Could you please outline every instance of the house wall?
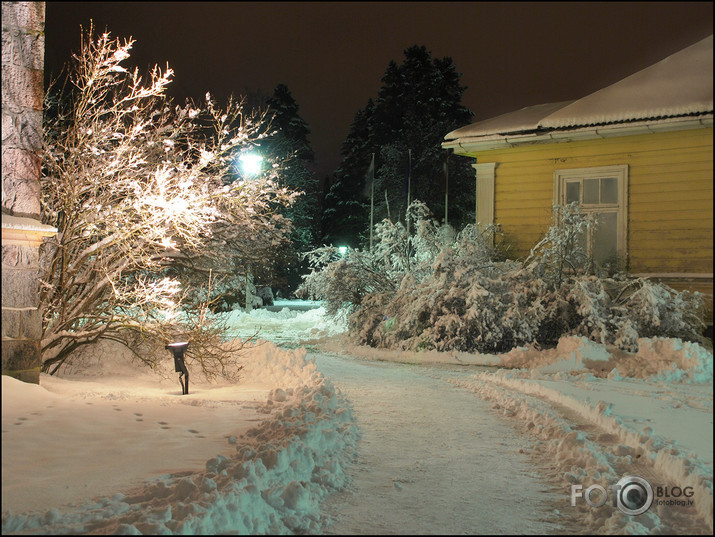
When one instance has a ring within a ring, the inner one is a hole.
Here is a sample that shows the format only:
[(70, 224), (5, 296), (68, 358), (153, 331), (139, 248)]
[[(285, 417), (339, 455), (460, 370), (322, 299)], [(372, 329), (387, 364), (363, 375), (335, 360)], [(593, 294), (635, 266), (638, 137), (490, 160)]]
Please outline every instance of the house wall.
[[(555, 170), (625, 164), (629, 166), (628, 210), (629, 214), (627, 236), (630, 272), (638, 274), (709, 274), (709, 278), (688, 281), (686, 287), (708, 293), (712, 302), (713, 247), (713, 128), (687, 130), (559, 143), (539, 144), (471, 153), (479, 164), (496, 162), (494, 197), (494, 223), (501, 224), (507, 241), (511, 244), (510, 256), (516, 258), (525, 257), (550, 225)], [(669, 283), (682, 288), (678, 281), (670, 279)]]

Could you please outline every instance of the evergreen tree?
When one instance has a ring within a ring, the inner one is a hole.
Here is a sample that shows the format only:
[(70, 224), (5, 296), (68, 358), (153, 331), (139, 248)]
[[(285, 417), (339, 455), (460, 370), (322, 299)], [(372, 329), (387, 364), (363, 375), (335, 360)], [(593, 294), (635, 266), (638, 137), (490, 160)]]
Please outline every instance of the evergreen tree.
[[(299, 114), (299, 107), (286, 84), (279, 84), (274, 90), (273, 95), (266, 101), (273, 134), (264, 140), (261, 145), (265, 158), (270, 161), (282, 161), (284, 186), (303, 192), (292, 207), (283, 209), (283, 214), (293, 222), (294, 228), (291, 237), (294, 250), (298, 254), (313, 249), (319, 242), (321, 201), (318, 182), (313, 167), (315, 156), (308, 140), (310, 132), (308, 125)], [(288, 280), (288, 286), (291, 287), (298, 283), (297, 266), (292, 266), (284, 275)]]
[(342, 162), (333, 175), (333, 183), (325, 197), (323, 217), (323, 242), (357, 247), (368, 226), (369, 216), (369, 190), (367, 193), (367, 173), (374, 147), (370, 145), (371, 131), (371, 119), (374, 112), (374, 104), (371, 98), (365, 108), (358, 111), (350, 127), (348, 135), (341, 148)]
[[(339, 235), (346, 235), (356, 241), (360, 232), (365, 233), (369, 226), (370, 190), (365, 183), (365, 174), (370, 163), (371, 153), (375, 153), (375, 183), (374, 188), (375, 222), (388, 217), (393, 221), (404, 220), (407, 198), (407, 173), (411, 178), (410, 199), (424, 201), (435, 215), (444, 218), (445, 188), (445, 167), (449, 178), (449, 223), (458, 228), (474, 220), (474, 171), (466, 159), (448, 159), (449, 153), (440, 147), (445, 134), (470, 122), (473, 115), (460, 101), (466, 88), (460, 85), (461, 74), (457, 73), (451, 58), (434, 59), (424, 46), (413, 46), (404, 51), (405, 58), (401, 66), (391, 60), (384, 74), (376, 102), (370, 100), (367, 108), (358, 112), (343, 147), (343, 160), (335, 175), (335, 182), (326, 198), (326, 211), (324, 215), (324, 240), (331, 243)], [(411, 163), (407, 158), (411, 149)]]

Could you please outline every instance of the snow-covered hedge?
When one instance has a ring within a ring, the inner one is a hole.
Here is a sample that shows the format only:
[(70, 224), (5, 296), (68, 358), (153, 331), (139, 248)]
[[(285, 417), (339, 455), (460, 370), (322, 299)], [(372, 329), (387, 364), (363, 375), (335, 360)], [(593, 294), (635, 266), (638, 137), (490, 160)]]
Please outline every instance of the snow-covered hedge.
[(701, 315), (703, 300), (698, 293), (678, 292), (662, 284), (620, 273), (610, 276), (598, 273), (599, 268), (583, 251), (579, 237), (595, 223), (579, 213), (578, 206), (556, 207), (560, 224), (551, 228), (524, 262), (501, 260), (492, 245), (493, 227), (484, 231), (470, 224), (457, 235), (447, 226), (438, 227), (418, 201), (411, 211), (414, 234), (409, 235), (403, 224), (384, 221), (376, 227), (377, 242), (372, 252), (353, 250), (340, 259), (334, 249), (326, 247), (313, 254), (313, 272), (305, 278), (302, 288), (303, 294), (327, 301), (328, 312), (336, 312), (346, 305), (354, 310), (350, 318), (350, 330), (359, 343), (376, 347), (419, 350), (455, 350), (473, 352), (505, 352), (515, 347), (530, 344), (555, 345), (563, 335), (584, 336), (601, 344), (611, 344), (632, 352), (638, 351), (638, 337), (664, 336), (699, 342), (704, 327)]

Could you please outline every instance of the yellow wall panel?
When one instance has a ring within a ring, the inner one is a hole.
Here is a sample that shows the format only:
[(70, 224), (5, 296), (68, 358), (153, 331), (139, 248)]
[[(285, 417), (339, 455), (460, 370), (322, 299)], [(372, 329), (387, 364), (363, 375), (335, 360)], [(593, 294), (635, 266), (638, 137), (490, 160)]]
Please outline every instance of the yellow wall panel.
[(562, 143), (538, 144), (473, 153), (479, 163), (496, 162), (495, 201), (495, 223), (500, 223), (506, 236), (514, 245), (513, 257), (525, 257), (551, 223), (551, 206), (553, 198), (554, 170), (628, 164), (629, 168), (629, 202), (628, 243), (631, 271), (654, 273), (670, 272), (713, 273), (712, 231), (713, 227), (713, 128), (700, 129)]

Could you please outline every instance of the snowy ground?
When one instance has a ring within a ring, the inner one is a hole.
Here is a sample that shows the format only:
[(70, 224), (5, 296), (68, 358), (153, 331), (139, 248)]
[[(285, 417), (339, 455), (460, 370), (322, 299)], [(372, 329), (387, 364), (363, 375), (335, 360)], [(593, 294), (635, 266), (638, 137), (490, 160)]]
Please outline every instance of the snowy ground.
[[(246, 337), (260, 328), (260, 336), (282, 344), (261, 343), (247, 351), (244, 378), (238, 385), (205, 383), (193, 375), (190, 395), (182, 396), (168, 355), (164, 372), (137, 372), (117, 350), (99, 349), (82, 368), (67, 369), (58, 377), (42, 376), (39, 388), (2, 377), (2, 533), (289, 533), (712, 533), (712, 442), (713, 352), (674, 340), (642, 340), (639, 355), (628, 355), (576, 338), (566, 338), (553, 350), (518, 349), (500, 356), (453, 353), (403, 353), (350, 346), (339, 323), (322, 319), (321, 310), (268, 312), (260, 309), (249, 315), (235, 313), (232, 320), (236, 335)], [(609, 490), (624, 475), (639, 475), (666, 490), (645, 514), (630, 517), (611, 505), (591, 508), (580, 497), (571, 508), (571, 485), (601, 485)]]

